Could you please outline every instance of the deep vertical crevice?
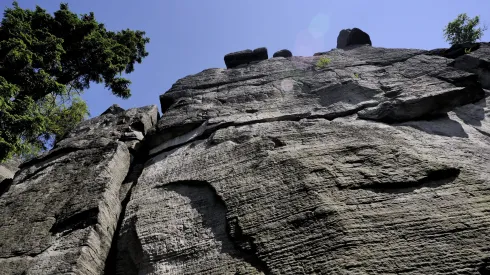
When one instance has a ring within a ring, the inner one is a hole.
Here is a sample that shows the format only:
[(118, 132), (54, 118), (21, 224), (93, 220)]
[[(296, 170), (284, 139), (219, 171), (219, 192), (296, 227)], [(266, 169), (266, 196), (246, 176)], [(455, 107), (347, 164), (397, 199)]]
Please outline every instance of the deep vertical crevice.
[(129, 170), (125, 180), (123, 182), (121, 188), (124, 188), (125, 183), (130, 185), (126, 192), (120, 193), (123, 198), (121, 202), (121, 211), (119, 215), (117, 225), (113, 237), (110, 250), (105, 263), (104, 274), (107, 275), (112, 275), (116, 274), (117, 270), (117, 265), (118, 243), (119, 237), (124, 219), (125, 218), (126, 208), (131, 198), (132, 190), (137, 183), (138, 179), (142, 172), (146, 161), (146, 156), (142, 157), (135, 157), (135, 158)]

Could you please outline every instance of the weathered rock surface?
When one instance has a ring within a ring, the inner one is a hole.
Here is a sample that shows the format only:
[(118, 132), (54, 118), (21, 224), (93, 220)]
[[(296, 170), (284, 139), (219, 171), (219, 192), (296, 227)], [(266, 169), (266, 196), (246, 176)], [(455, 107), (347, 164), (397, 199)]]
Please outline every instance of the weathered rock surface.
[(0, 163), (0, 183), (5, 179), (9, 179), (13, 178), (15, 174), (18, 170), (18, 167), (21, 163), (20, 159), (16, 158), (7, 161), (3, 163)]
[[(0, 274), (115, 274), (119, 275), (178, 274), (463, 274), (490, 275), (490, 93), (488, 81), (490, 43), (457, 45), (448, 49), (425, 50), (377, 48), (367, 43), (319, 53), (312, 57), (267, 58), (267, 52), (259, 58), (250, 57), (251, 51), (228, 55), (232, 69), (209, 69), (179, 80), (160, 99), (164, 115), (160, 120), (156, 106), (124, 110), (115, 104), (100, 116), (83, 123), (61, 140), (52, 151), (23, 164), (0, 196)], [(320, 69), (315, 66), (321, 57), (329, 57), (330, 63)]]
[(262, 47), (253, 50), (253, 51), (249, 49), (237, 52), (227, 54), (224, 58), (225, 64), (227, 68), (245, 67), (252, 63), (256, 63), (260, 61), (268, 59), (268, 55), (266, 47)]
[(287, 50), (288, 49), (283, 49), (278, 51), (273, 54), (273, 57), (283, 57), (287, 58), (288, 57), (292, 57), (292, 55), (291, 51)]
[(348, 47), (349, 46), (358, 45), (362, 45), (366, 44), (368, 45), (372, 45), (370, 37), (368, 34), (358, 28), (355, 28), (351, 29), (345, 29), (341, 30), (338, 36), (337, 41), (337, 48), (340, 49), (344, 49)]
[(109, 107), (106, 111), (105, 111), (100, 115), (110, 114), (108, 113), (113, 114), (117, 114), (125, 111), (124, 109), (117, 104), (113, 104), (113, 105)]
[[(482, 89), (478, 75), (454, 65), (455, 60), (422, 50), (377, 48), (365, 45), (345, 50), (337, 49), (321, 54), (331, 59), (331, 64), (316, 70), (315, 64), (320, 57), (292, 57), (288, 59), (270, 59), (249, 67), (230, 70), (212, 69), (181, 79), (161, 97), (163, 117), (148, 134), (151, 159), (147, 162), (129, 201), (120, 233), (117, 274), (488, 274), (490, 227), (490, 91)], [(483, 44), (472, 55), (478, 59), (479, 51), (488, 48)]]
[(8, 275), (13, 274), (99, 274), (103, 272), (121, 209), (121, 186), (128, 172), (132, 157), (124, 133), (129, 131), (143, 134), (157, 121), (157, 106), (149, 106), (141, 108), (132, 109), (115, 114), (109, 113), (82, 123), (49, 152), (23, 164), (6, 192), (0, 198), (0, 274)]
[(21, 163), (21, 159), (17, 157), (15, 157), (11, 159), (2, 163), (0, 163), (0, 196), (8, 189), (12, 182), (12, 178), (16, 175), (14, 174), (20, 169), (18, 168)]

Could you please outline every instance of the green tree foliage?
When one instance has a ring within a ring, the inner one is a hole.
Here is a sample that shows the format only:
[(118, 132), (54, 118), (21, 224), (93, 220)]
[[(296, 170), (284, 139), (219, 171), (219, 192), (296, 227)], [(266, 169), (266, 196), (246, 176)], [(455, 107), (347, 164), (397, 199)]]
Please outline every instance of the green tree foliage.
[(81, 93), (90, 87), (91, 82), (102, 83), (118, 97), (127, 98), (131, 96), (129, 79), (121, 77), (122, 73), (128, 74), (134, 71), (134, 63), (140, 63), (148, 54), (144, 47), (149, 41), (143, 31), (124, 30), (116, 32), (106, 30), (104, 25), (96, 21), (93, 13), (78, 15), (70, 11), (67, 4), (61, 4), (60, 9), (52, 15), (39, 7), (34, 10), (22, 9), (15, 1), (12, 7), (6, 9), (0, 27), (0, 162), (9, 158), (14, 154), (24, 156), (36, 153), (47, 148), (47, 142), (55, 137), (62, 136), (88, 115), (87, 105), (80, 97)]
[(474, 43), (483, 36), (483, 32), (486, 30), (486, 26), (476, 28), (480, 23), (479, 15), (472, 18), (472, 19), (468, 17), (466, 13), (463, 13), (458, 15), (456, 19), (448, 24), (444, 29), (444, 36), (448, 42), (452, 45), (466, 43)]

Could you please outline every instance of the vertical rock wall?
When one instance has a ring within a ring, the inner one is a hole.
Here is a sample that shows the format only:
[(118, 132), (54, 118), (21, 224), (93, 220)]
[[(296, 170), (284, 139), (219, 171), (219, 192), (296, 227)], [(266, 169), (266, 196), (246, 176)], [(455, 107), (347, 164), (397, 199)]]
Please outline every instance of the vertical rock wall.
[[(118, 242), (117, 274), (484, 274), (488, 274), (490, 233), (490, 118), (489, 114), (490, 92), (482, 88), (481, 75), (454, 67), (454, 59), (421, 50), (376, 48), (364, 45), (345, 50), (338, 49), (312, 57), (274, 58), (236, 69), (210, 69), (177, 81), (167, 93), (161, 96), (163, 117), (148, 135), (150, 157), (133, 191), (127, 207)], [(316, 65), (322, 57), (331, 61), (321, 68)], [(483, 45), (472, 54), (477, 58), (479, 52), (488, 48)]]
[(121, 211), (121, 201), (127, 190), (121, 188), (135, 155), (141, 150), (139, 144), (146, 132), (157, 120), (157, 106), (146, 107), (111, 113), (83, 122), (51, 151), (22, 165), (20, 170), (0, 199), (0, 274), (23, 274), (27, 275), (64, 274), (102, 274)]

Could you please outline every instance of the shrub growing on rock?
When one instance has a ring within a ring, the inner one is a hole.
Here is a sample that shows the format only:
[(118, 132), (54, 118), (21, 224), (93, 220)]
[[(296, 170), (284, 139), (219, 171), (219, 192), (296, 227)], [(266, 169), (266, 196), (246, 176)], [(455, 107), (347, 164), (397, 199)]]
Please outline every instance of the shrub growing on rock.
[(444, 29), (444, 36), (451, 45), (467, 43), (474, 43), (478, 40), (483, 36), (483, 32), (487, 29), (486, 26), (476, 28), (480, 23), (479, 15), (472, 18), (472, 19), (468, 17), (466, 13), (458, 14), (458, 17), (447, 25)]
[(327, 57), (322, 57), (317, 61), (316, 66), (318, 68), (323, 68), (329, 64), (331, 63), (331, 59)]

